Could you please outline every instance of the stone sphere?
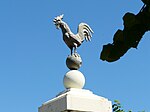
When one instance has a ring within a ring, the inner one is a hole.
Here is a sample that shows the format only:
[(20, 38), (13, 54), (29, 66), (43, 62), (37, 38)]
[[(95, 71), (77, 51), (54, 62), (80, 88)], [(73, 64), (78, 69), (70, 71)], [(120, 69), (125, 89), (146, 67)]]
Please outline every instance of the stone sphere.
[(69, 69), (72, 70), (77, 70), (81, 67), (82, 63), (82, 60), (79, 54), (75, 53), (76, 54), (70, 55), (68, 56), (66, 60), (66, 64)]
[(80, 71), (76, 70), (70, 70), (69, 73), (68, 71), (64, 77), (63, 82), (66, 89), (71, 88), (75, 88), (82, 89), (84, 87), (85, 83), (85, 77), (84, 76)]

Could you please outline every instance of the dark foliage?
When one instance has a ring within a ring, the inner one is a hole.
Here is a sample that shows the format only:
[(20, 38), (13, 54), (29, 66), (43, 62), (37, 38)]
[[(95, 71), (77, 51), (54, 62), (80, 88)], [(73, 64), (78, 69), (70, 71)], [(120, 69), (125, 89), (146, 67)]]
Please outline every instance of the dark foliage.
[(125, 112), (122, 108), (122, 107), (119, 101), (117, 100), (115, 100), (113, 106), (112, 104), (113, 112)]
[[(125, 111), (122, 107), (122, 106), (118, 100), (115, 100), (113, 105), (112, 106), (113, 112), (132, 112), (132, 110)], [(144, 111), (137, 111), (140, 112), (146, 112)]]
[(100, 55), (100, 59), (104, 61), (113, 62), (117, 60), (122, 56), (131, 48), (137, 48), (138, 45), (140, 41), (145, 33), (145, 32), (150, 31), (150, 0), (143, 0), (141, 1), (145, 4), (144, 5), (138, 14), (136, 15), (132, 13), (128, 12), (123, 16), (123, 21), (124, 29), (122, 30), (118, 29), (116, 33), (114, 35), (113, 39), (113, 43), (111, 44), (104, 45), (102, 51)]

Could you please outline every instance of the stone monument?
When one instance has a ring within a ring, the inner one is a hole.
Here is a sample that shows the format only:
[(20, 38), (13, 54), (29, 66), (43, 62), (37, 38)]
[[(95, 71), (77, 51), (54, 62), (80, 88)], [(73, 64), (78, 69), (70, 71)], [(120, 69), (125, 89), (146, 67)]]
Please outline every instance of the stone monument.
[[(63, 15), (59, 16), (57, 16), (54, 20), (54, 22), (57, 28), (61, 28), (62, 30), (63, 35), (63, 39), (67, 45), (71, 50), (71, 54), (67, 57), (66, 62), (66, 66), (70, 69), (64, 76), (63, 82), (64, 86), (67, 89), (62, 92), (61, 92), (54, 98), (42, 104), (38, 111), (41, 112), (112, 112), (112, 106), (111, 101), (105, 98), (94, 94), (90, 91), (85, 89), (83, 89), (85, 82), (85, 78), (84, 76), (79, 70), (82, 64), (82, 60), (80, 55), (77, 53), (76, 49), (81, 45), (84, 40), (90, 40), (92, 35), (90, 34), (93, 32), (91, 28), (85, 23), (80, 23), (78, 29), (78, 33), (75, 35), (71, 32), (68, 26), (65, 22), (62, 21)], [(74, 47), (74, 52), (72, 52), (72, 51)]]

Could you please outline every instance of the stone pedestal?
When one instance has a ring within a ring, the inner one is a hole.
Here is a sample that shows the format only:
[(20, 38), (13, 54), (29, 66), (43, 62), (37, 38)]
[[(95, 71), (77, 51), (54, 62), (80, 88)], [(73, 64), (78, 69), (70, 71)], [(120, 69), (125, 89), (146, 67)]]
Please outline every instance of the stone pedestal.
[(83, 89), (74, 88), (70, 88), (61, 93), (51, 100), (47, 101), (48, 102), (43, 103), (41, 107), (39, 107), (39, 111), (37, 112), (112, 112), (112, 106), (111, 101), (107, 101), (109, 100), (103, 97), (98, 96), (92, 93), (91, 91)]
[(38, 112), (112, 112), (112, 106), (111, 101), (108, 101), (108, 99), (99, 96), (94, 94), (90, 91), (89, 90), (81, 89), (84, 87), (85, 83), (85, 78), (83, 74), (78, 70), (81, 66), (82, 64), (82, 60), (79, 54), (75, 53), (73, 54), (68, 56), (66, 60), (66, 64), (69, 69), (70, 69), (64, 76), (63, 83), (66, 90), (60, 93), (54, 98), (42, 104), (41, 108), (40, 106)]

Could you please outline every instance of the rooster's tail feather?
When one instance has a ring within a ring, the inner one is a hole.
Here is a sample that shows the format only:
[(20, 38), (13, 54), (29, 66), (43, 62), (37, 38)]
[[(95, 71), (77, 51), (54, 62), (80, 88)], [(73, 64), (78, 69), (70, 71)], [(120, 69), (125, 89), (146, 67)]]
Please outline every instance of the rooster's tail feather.
[(91, 30), (90, 26), (85, 23), (80, 23), (78, 27), (78, 34), (81, 41), (87, 40), (85, 41), (91, 41), (92, 33), (94, 33), (92, 29)]

